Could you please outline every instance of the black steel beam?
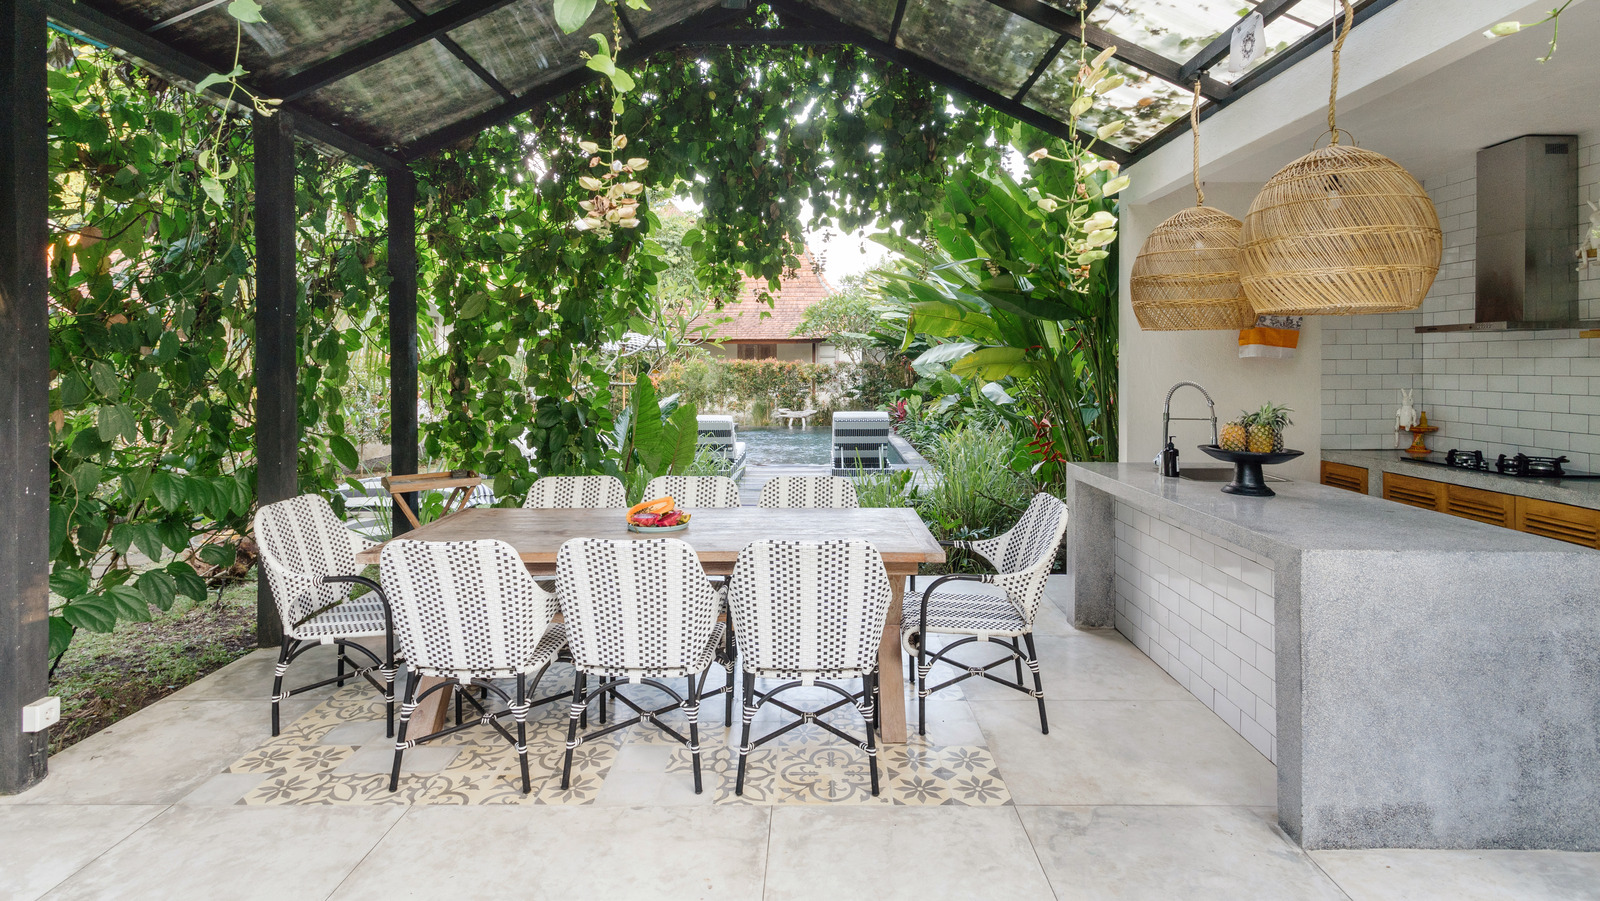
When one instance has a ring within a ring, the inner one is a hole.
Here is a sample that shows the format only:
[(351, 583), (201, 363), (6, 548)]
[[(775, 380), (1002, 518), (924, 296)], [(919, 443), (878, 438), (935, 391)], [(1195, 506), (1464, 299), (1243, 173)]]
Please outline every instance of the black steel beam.
[(290, 102), (435, 38), (509, 5), (515, 0), (464, 0), (437, 12), (422, 17), (381, 37), (318, 64), (304, 71), (267, 85), (269, 95)]
[[(289, 115), (281, 113), (270, 117), (254, 116), (255, 258), (256, 290), (254, 375), (256, 387), (255, 447), (257, 460), (257, 502), (262, 505), (295, 497), (298, 492), (297, 465), (299, 438), (297, 394), (298, 366), (296, 248), (296, 174), (293, 123)], [(282, 624), (272, 599), (267, 579), (258, 579), (257, 638), (260, 647), (274, 647), (282, 641)]]
[[(1219, 35), (1197, 54), (1181, 66), (1179, 71), (1180, 83), (1186, 83), (1197, 73), (1202, 72), (1210, 68), (1231, 52), (1232, 27)], [(1299, 0), (1264, 0), (1255, 6), (1252, 11), (1261, 14), (1265, 22), (1269, 24), (1284, 13)]]
[(886, 42), (891, 45), (896, 45), (900, 28), (902, 24), (905, 11), (907, 6), (908, 0), (898, 0), (895, 11), (890, 30), (886, 39)]
[[(501, 124), (529, 110), (581, 87), (599, 77), (598, 73), (581, 67), (531, 89), (515, 99), (421, 137), (401, 149), (399, 154), (402, 159), (411, 161), (478, 133)], [(659, 51), (678, 46), (704, 32), (748, 17), (751, 10), (714, 7), (644, 38), (619, 55), (619, 60), (625, 65)]]
[[(1245, 75), (1232, 85), (1229, 94), (1201, 109), (1199, 117), (1202, 122), (1269, 81), (1278, 74), (1330, 44), (1332, 40), (1334, 23), (1330, 21), (1306, 36), (1298, 43), (1271, 58)], [(1189, 124), (1187, 116), (1174, 121), (1161, 131), (1138, 146), (1129, 159), (1130, 164), (1143, 159), (1168, 142), (1187, 131)], [(1355, 25), (1359, 25), (1393, 4), (1397, 0), (1365, 0), (1355, 8)], [(1336, 18), (1342, 28), (1343, 12)]]
[(48, 695), (49, 647), (49, 440), (47, 426), (50, 378), (46, 249), (49, 182), (47, 122), (46, 13), (42, 0), (0, 1), (0, 335), (0, 453), (6, 472), (0, 485), (0, 613), (0, 794), (16, 794), (40, 782), (46, 776), (48, 732), (22, 732), (23, 707)]
[[(435, 40), (462, 63), (478, 78), (506, 100), (514, 100), (514, 94), (480, 63), (455, 41), (445, 33), (436, 34)], [(391, 0), (395, 4), (416, 20), (426, 18), (427, 14), (409, 0)]]
[[(391, 473), (397, 475), (416, 474), (419, 461), (418, 426), (418, 352), (416, 215), (415, 210), (416, 181), (409, 169), (388, 173), (386, 180), (388, 267), (391, 282), (388, 293), (388, 315), (390, 346)], [(390, 515), (394, 534), (398, 535), (410, 529), (396, 501)], [(416, 510), (417, 495), (411, 495), (406, 501)]]
[(1042, 75), (1046, 72), (1065, 46), (1069, 39), (1066, 35), (1060, 35), (1050, 48), (1043, 56), (1025, 81), (1013, 95), (1013, 100), (1021, 102), (1028, 92)]
[[(218, 68), (179, 51), (160, 40), (86, 4), (62, 0), (44, 0), (49, 17), (85, 36), (109, 45), (147, 63), (177, 80), (197, 83)], [(286, 103), (283, 108), (297, 113), (297, 131), (303, 137), (319, 142), (359, 160), (386, 170), (404, 167), (400, 160)], [(207, 90), (211, 96), (228, 99), (229, 86), (217, 85)], [(250, 89), (268, 98), (273, 94), (247, 82)]]

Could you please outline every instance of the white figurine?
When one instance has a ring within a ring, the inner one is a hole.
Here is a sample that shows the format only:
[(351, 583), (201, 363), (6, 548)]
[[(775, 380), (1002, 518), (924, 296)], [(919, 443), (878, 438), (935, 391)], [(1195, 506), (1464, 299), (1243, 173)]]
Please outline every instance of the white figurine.
[(1585, 273), (1592, 264), (1600, 265), (1600, 261), (1596, 261), (1592, 254), (1600, 253), (1600, 204), (1595, 201), (1588, 201), (1588, 205), (1593, 211), (1589, 218), (1589, 225), (1586, 231), (1584, 238), (1577, 251), (1579, 262), (1578, 270)]
[(1401, 405), (1396, 412), (1396, 447), (1402, 447), (1405, 440), (1402, 433), (1419, 424), (1419, 416), (1413, 405), (1413, 391), (1405, 389), (1400, 389)]

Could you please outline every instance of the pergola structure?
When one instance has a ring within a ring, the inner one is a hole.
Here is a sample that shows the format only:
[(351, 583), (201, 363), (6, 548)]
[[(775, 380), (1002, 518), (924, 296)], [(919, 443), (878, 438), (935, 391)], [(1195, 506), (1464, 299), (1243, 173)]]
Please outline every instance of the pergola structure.
[[(282, 100), (281, 114), (255, 120), (257, 499), (271, 503), (297, 494), (295, 185), (294, 141), (307, 140), (383, 171), (387, 180), (393, 470), (414, 473), (418, 462), (415, 184), (408, 163), (528, 111), (596, 78), (580, 57), (592, 32), (610, 30), (609, 8), (602, 2), (587, 27), (565, 35), (554, 24), (550, 0), (275, 0), (263, 3), (265, 22), (245, 25), (240, 57), (250, 91)], [(1052, 134), (1067, 136), (1075, 49), (1116, 47), (1115, 64), (1128, 82), (1104, 98), (1131, 125), (1099, 150), (1113, 159), (1135, 161), (1185, 128), (1190, 88), (1197, 78), (1209, 112), (1220, 108), (1328, 42), (1338, 0), (1082, 0), (969, 0), (765, 0), (778, 17), (777, 28), (755, 21), (749, 0), (654, 0), (651, 11), (622, 9), (623, 62), (684, 46), (851, 44)], [(115, 47), (177, 80), (193, 83), (232, 66), (237, 26), (220, 0), (7, 0), (0, 4), (0, 335), (0, 459), (9, 466), (0, 489), (0, 652), (0, 794), (25, 790), (46, 775), (46, 734), (21, 732), (23, 707), (48, 694), (48, 394), (50, 385), (47, 277), (47, 25)], [(1229, 31), (1242, 5), (1257, 11), (1281, 38), (1252, 69), (1228, 73)], [(279, 623), (263, 584), (258, 617), (260, 643), (275, 646)], [(1366, 0), (1356, 5), (1362, 19), (1394, 0)]]

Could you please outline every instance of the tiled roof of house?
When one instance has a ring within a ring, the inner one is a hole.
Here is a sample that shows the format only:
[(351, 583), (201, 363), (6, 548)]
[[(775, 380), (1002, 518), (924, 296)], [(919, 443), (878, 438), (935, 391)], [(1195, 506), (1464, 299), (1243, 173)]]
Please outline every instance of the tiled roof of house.
[[(802, 255), (798, 269), (791, 275), (782, 279), (771, 307), (758, 299), (766, 284), (765, 279), (745, 278), (738, 301), (702, 318), (712, 320), (732, 318), (715, 326), (711, 333), (715, 338), (737, 342), (783, 342), (817, 340), (821, 336), (798, 336), (793, 333), (802, 321), (806, 309), (834, 292), (820, 272), (811, 254), (807, 252)], [(762, 313), (771, 314), (762, 319)]]

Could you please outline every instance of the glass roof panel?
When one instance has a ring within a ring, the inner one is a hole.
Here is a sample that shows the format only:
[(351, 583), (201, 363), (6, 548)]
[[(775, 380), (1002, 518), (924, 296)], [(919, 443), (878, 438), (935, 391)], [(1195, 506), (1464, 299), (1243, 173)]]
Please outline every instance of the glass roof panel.
[[(1118, 116), (1126, 119), (1128, 124), (1107, 142), (1121, 149), (1130, 150), (1157, 133), (1172, 121), (1188, 114), (1192, 92), (1177, 85), (1113, 59), (1108, 68), (1111, 72), (1122, 75), (1127, 83), (1101, 96), (1080, 121), (1080, 126), (1092, 130)], [(1078, 69), (1078, 44), (1069, 43), (1041, 76), (1024, 99), (1024, 104), (1065, 122), (1070, 120), (1072, 84)]]
[(811, 5), (831, 14), (847, 24), (858, 27), (881, 39), (886, 40), (892, 27), (897, 0), (811, 0)]
[(521, 93), (534, 85), (581, 67), (584, 62), (579, 53), (596, 48), (588, 35), (598, 32), (609, 33), (611, 25), (606, 6), (601, 3), (584, 27), (571, 34), (564, 33), (554, 22), (551, 5), (545, 0), (521, 0), (448, 33), (463, 49), (513, 93)]
[(389, 0), (339, 0), (338, 15), (330, 15), (322, 0), (279, 0), (262, 4), (263, 23), (239, 23), (227, 13), (225, 4), (199, 6), (197, 13), (178, 19), (171, 15), (164, 18), (174, 24), (156, 29), (153, 36), (206, 61), (231, 63), (237, 35), (242, 32), (243, 41), (239, 45), (240, 64), (256, 79), (268, 83), (294, 74), (390, 32), (412, 21), (411, 17)]
[[(1229, 72), (1229, 60), (1226, 56), (1208, 72), (1219, 81), (1231, 83), (1259, 67), (1279, 53), (1296, 44), (1317, 28), (1327, 23), (1341, 9), (1338, 0), (1300, 0), (1283, 15), (1269, 23), (1266, 28), (1266, 47), (1261, 57), (1243, 72), (1235, 73)], [(1356, 8), (1362, 6), (1362, 2), (1355, 2)]]
[(627, 20), (641, 37), (653, 34), (713, 7), (720, 5), (719, 0), (650, 0), (648, 10), (631, 9), (624, 6), (623, 13)]
[(1256, 0), (1104, 0), (1088, 16), (1089, 24), (1102, 28), (1119, 39), (1155, 52), (1175, 62), (1187, 62), (1213, 39), (1231, 27), (1257, 5)]
[(429, 41), (311, 94), (302, 102), (322, 120), (378, 147), (398, 146), (491, 107), (501, 97), (437, 41)]
[(1056, 33), (1040, 25), (1012, 14), (984, 0), (912, 0), (906, 7), (897, 43), (903, 48), (1008, 97), (1016, 93), (1057, 38)]

